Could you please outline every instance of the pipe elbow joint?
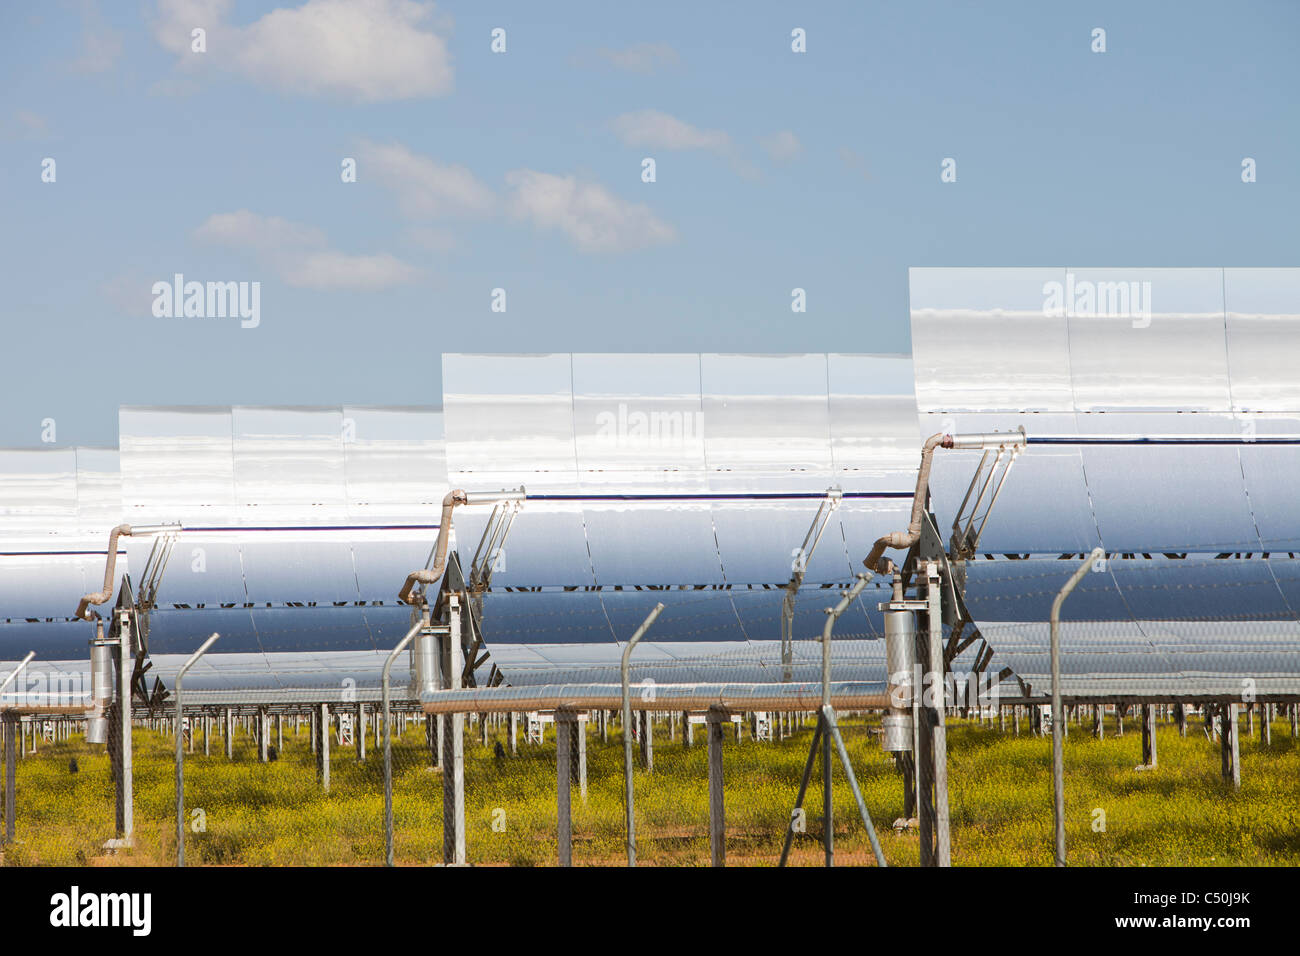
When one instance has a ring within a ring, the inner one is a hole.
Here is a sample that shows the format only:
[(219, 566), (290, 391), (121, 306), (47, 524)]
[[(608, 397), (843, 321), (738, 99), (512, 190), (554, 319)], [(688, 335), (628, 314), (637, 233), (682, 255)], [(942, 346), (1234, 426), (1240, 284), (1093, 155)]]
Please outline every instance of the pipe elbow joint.
[(113, 528), (110, 533), (105, 567), (104, 586), (100, 592), (88, 593), (81, 598), (75, 614), (77, 618), (85, 620), (95, 620), (99, 615), (89, 606), (102, 604), (108, 601), (111, 596), (116, 563), (117, 543), (119, 536), (132, 536), (132, 526), (124, 523)]

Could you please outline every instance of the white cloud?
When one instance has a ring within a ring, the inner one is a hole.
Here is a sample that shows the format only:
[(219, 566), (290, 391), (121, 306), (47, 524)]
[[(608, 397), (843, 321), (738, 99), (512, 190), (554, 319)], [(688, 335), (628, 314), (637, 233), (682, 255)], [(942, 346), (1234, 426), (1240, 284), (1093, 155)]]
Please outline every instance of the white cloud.
[(283, 268), (283, 278), (289, 285), (318, 289), (375, 290), (413, 281), (419, 276), (419, 269), (387, 253), (372, 255), (348, 255), (332, 250), (324, 250), (290, 258)]
[(18, 131), (17, 135), (23, 138), (43, 139), (49, 135), (49, 125), (45, 117), (27, 110), (18, 110), (13, 114), (17, 122)]
[(598, 56), (617, 68), (631, 72), (649, 74), (661, 67), (670, 67), (679, 64), (679, 56), (673, 48), (667, 44), (639, 43), (620, 50), (602, 49), (596, 51)]
[[(498, 194), (463, 166), (445, 165), (396, 143), (382, 145), (364, 141), (358, 146), (358, 180), (374, 177), (395, 193), (401, 211), (418, 219), (429, 220), (451, 217), (484, 218), (504, 213), (516, 221), (529, 222), (539, 229), (560, 231), (583, 252), (612, 252), (636, 249), (675, 239), (675, 230), (644, 205), (623, 200), (598, 183), (521, 168), (506, 174), (506, 188)], [(456, 236), (447, 229), (420, 225), (407, 229), (407, 239), (431, 251), (444, 253), (456, 246)]]
[(492, 212), (496, 205), (496, 197), (491, 189), (479, 181), (470, 170), (462, 166), (442, 165), (425, 156), (416, 154), (400, 144), (379, 144), (363, 141), (359, 148), (358, 178), (363, 180), (372, 175), (397, 194), (402, 210), (412, 215), (427, 217), (446, 215), (483, 215)]
[(868, 180), (873, 179), (865, 158), (861, 154), (849, 147), (840, 147), (838, 155), (842, 163), (850, 170)]
[(276, 217), (261, 216), (246, 209), (230, 213), (214, 214), (194, 231), (195, 238), (252, 254), (278, 273), (283, 280), (293, 286), (317, 289), (375, 290), (415, 280), (421, 274), (417, 268), (387, 253), (368, 255), (351, 255), (329, 248), (324, 231)]
[(620, 115), (612, 123), (615, 132), (626, 145), (675, 150), (703, 149), (726, 153), (730, 151), (732, 145), (729, 135), (723, 131), (701, 129), (663, 112), (655, 110), (644, 110)]
[(96, 73), (103, 72), (111, 68), (123, 51), (123, 37), (122, 33), (109, 27), (102, 17), (98, 4), (92, 0), (85, 0), (82, 4), (82, 51), (79, 57), (71, 63), (73, 69), (79, 72)]
[(201, 240), (229, 246), (246, 248), (265, 253), (289, 248), (323, 246), (326, 242), (325, 234), (319, 229), (291, 222), (279, 217), (262, 216), (247, 210), (211, 215), (195, 232), (195, 237)]
[(512, 191), (509, 201), (510, 212), (518, 218), (530, 221), (538, 228), (560, 230), (581, 250), (587, 252), (614, 252), (631, 250), (673, 240), (676, 236), (675, 230), (655, 216), (645, 205), (622, 200), (598, 184), (580, 182), (573, 176), (565, 177), (524, 169), (507, 173), (506, 180)]
[[(195, 69), (210, 65), (236, 72), (254, 82), (287, 93), (334, 97), (361, 103), (443, 95), (451, 90), (453, 72), (445, 39), (425, 27), (433, 14), (433, 4), (408, 0), (310, 0), (298, 8), (276, 9), (246, 27), (227, 24), (230, 0), (159, 0), (159, 16), (153, 26), (155, 38), (163, 47), (176, 54), (181, 69)], [(205, 28), (207, 53), (191, 53), (191, 31), (197, 27)]]
[(803, 152), (803, 146), (795, 134), (789, 130), (783, 130), (760, 140), (760, 144), (768, 154), (770, 158), (779, 163), (788, 163), (797, 158)]
[[(195, 66), (209, 61), (200, 58), (209, 56), (213, 50), (229, 51), (232, 47), (229, 41), (237, 38), (237, 28), (228, 27), (224, 21), (231, 7), (231, 0), (158, 0), (158, 14), (151, 27), (155, 40), (167, 50), (181, 57), (181, 63)], [(191, 54), (191, 33), (196, 28), (203, 28), (207, 35), (209, 53)], [(212, 41), (221, 41), (214, 46)]]
[(441, 253), (446, 253), (456, 248), (458, 244), (456, 236), (448, 230), (419, 226), (414, 226), (407, 230), (408, 239), (430, 251)]

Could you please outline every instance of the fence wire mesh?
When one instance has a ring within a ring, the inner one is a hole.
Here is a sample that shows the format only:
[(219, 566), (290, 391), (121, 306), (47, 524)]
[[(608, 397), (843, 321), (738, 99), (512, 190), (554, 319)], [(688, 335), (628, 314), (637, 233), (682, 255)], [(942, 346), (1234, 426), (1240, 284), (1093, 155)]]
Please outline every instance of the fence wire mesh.
[[(1221, 702), (1153, 703), (1157, 760), (1150, 759), (1139, 703), (1072, 701), (1066, 708), (1067, 825), (1072, 863), (1300, 863), (1300, 797), (1290, 783), (1300, 769), (1295, 703), (1284, 699), (1236, 700), (1231, 718)], [(183, 832), (187, 865), (381, 865), (385, 860), (383, 732), (377, 688), (345, 682), (287, 691), (185, 691)], [(133, 712), (133, 831), (130, 846), (110, 844), (118, 833), (112, 760), (105, 746), (86, 743), (81, 719), (10, 712), (3, 726), (13, 740), (14, 801), (5, 864), (168, 865), (176, 859), (175, 698)], [(713, 860), (706, 714), (658, 703), (666, 685), (632, 668), (633, 727), (625, 728), (617, 708), (577, 709), (571, 784), (572, 862), (578, 865), (625, 865), (624, 732), (634, 737), (634, 817), (638, 866), (709, 865)], [(1046, 865), (1051, 863), (1050, 718), (1041, 704), (950, 697), (947, 721), (953, 857), (955, 864)], [(544, 866), (560, 862), (558, 725), (554, 711), (463, 714), (465, 862), (473, 865)], [(725, 860), (728, 865), (776, 865), (788, 830), (792, 830), (789, 866), (825, 863), (822, 771), (818, 754), (800, 813), (792, 813), (815, 732), (816, 708), (792, 713), (735, 710), (721, 721)], [(394, 863), (423, 866), (447, 861), (446, 758), (437, 746), (439, 720), (407, 696), (405, 658), (398, 658), (391, 709)], [(875, 709), (837, 714), (854, 774), (890, 865), (919, 863), (917, 824), (895, 757), (881, 750), (881, 713)], [(843, 766), (832, 759), (834, 864), (873, 866), (876, 862)], [(877, 642), (850, 638), (834, 642), (835, 671), (866, 673), (882, 664)], [(756, 664), (752, 648), (680, 663), (682, 672), (750, 676)], [(1236, 721), (1238, 787), (1219, 772), (1230, 718)], [(553, 676), (569, 684), (609, 677), (605, 670), (574, 668)], [(821, 655), (818, 642), (797, 641), (793, 657), (810, 663)]]

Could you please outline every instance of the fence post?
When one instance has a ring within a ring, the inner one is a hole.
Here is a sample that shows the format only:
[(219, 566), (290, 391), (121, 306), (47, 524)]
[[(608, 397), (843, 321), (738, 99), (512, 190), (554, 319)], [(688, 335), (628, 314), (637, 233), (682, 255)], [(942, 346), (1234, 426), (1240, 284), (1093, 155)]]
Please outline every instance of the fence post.
[(557, 810), (558, 824), (557, 828), (559, 865), (565, 868), (572, 865), (571, 793), (573, 770), (573, 732), (577, 724), (576, 713), (567, 708), (559, 708), (555, 713), (557, 748)]
[(722, 723), (727, 714), (719, 708), (710, 708), (707, 715), (708, 741), (707, 745), (709, 800), (709, 825), (711, 860), (713, 867), (724, 867), (726, 844), (723, 764), (722, 759), (723, 728)]
[(328, 794), (330, 787), (330, 709), (328, 703), (320, 703), (318, 717), (318, 736), (317, 759), (318, 773), (322, 788)]
[(184, 832), (183, 749), (183, 678), (188, 671), (219, 637), (219, 633), (213, 633), (186, 661), (177, 673), (174, 690), (175, 698), (175, 760), (176, 850), (178, 867), (184, 867)]

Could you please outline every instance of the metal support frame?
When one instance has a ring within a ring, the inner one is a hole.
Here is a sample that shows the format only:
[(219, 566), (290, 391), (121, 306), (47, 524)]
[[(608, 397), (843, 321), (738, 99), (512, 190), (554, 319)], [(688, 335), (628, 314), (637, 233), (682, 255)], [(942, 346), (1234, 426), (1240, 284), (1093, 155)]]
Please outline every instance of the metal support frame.
[[(918, 823), (920, 862), (922, 866), (951, 866), (950, 820), (947, 773), (946, 710), (946, 653), (943, 645), (944, 581), (939, 560), (925, 559), (920, 565), (925, 577), (924, 600), (893, 600), (878, 605), (883, 611), (916, 611), (919, 617), (914, 637), (916, 669), (911, 696), (913, 736), (912, 781), (904, 780), (905, 788), (912, 783)], [(927, 522), (922, 531), (923, 540), (929, 526)], [(941, 548), (934, 553), (942, 557)]]
[(1222, 774), (1225, 781), (1230, 781), (1234, 789), (1240, 789), (1241, 783), (1239, 736), (1239, 720), (1238, 705), (1233, 701), (1227, 701), (1221, 705), (1222, 710), (1221, 749)]
[(782, 605), (781, 656), (783, 668), (783, 682), (790, 682), (793, 678), (793, 629), (794, 609), (799, 589), (803, 582), (807, 566), (829, 522), (830, 517), (842, 500), (842, 491), (837, 486), (827, 490), (826, 495), (822, 500), (797, 553), (796, 562), (789, 580), (784, 588), (785, 592)]
[[(1007, 444), (990, 447), (986, 447), (955, 517), (952, 527), (951, 547), (954, 558), (969, 557), (975, 553), (984, 528), (1017, 457), (1024, 446), (1023, 439), (1019, 444), (1013, 440)], [(982, 515), (978, 512), (991, 488), (993, 492)], [(994, 455), (993, 462), (989, 463), (989, 455)], [(971, 498), (974, 493), (975, 499), (972, 505)], [(1007, 438), (1012, 439), (1013, 435), (1008, 433)]]
[(183, 677), (190, 669), (219, 638), (219, 634), (214, 632), (185, 662), (177, 673), (174, 686), (175, 708), (175, 795), (176, 817), (176, 866), (181, 867), (185, 866), (184, 827), (183, 752)]
[(269, 748), (270, 744), (269, 723), (269, 716), (267, 708), (261, 707), (255, 716), (258, 741), (258, 759), (260, 763), (269, 763)]
[[(816, 727), (795, 804), (789, 820), (778, 866), (786, 866), (795, 830), (795, 822), (800, 816), (815, 761), (820, 756), (822, 768), (823, 816), (823, 861), (828, 868), (834, 865), (834, 834), (832, 760), (832, 741), (836, 746), (836, 752), (852, 789), (878, 865), (887, 867), (887, 862), (879, 843), (868, 811), (857, 784), (850, 759), (839, 732), (834, 708), (831, 702), (831, 644), (834, 625), (837, 620), (859, 595), (869, 581), (869, 575), (859, 573), (853, 587), (841, 593), (841, 599), (835, 607), (826, 609), (827, 616), (822, 635), (822, 677), (821, 700)], [(709, 724), (710, 759), (712, 759), (713, 725)], [(719, 754), (719, 787), (721, 779), (720, 752)]]
[(523, 505), (524, 498), (520, 497), (498, 501), (494, 505), (472, 559), (468, 583), (470, 591), (479, 592), (490, 586), (491, 577), (495, 569), (497, 556), (503, 548), (516, 516)]
[[(795, 832), (795, 823), (800, 817), (816, 761), (820, 755), (825, 767), (830, 765), (826, 755), (831, 743), (844, 771), (879, 866), (884, 867), (888, 865), (858, 783), (832, 706), (826, 705), (819, 711), (797, 798), (788, 823), (778, 866), (786, 867)], [(826, 814), (823, 832), (824, 859), (827, 866), (833, 866), (833, 816)], [(827, 786), (823, 793), (830, 793)]]
[(1156, 724), (1157, 706), (1152, 704), (1146, 704), (1141, 707), (1142, 721), (1142, 762), (1143, 766), (1154, 768), (1157, 764)]

